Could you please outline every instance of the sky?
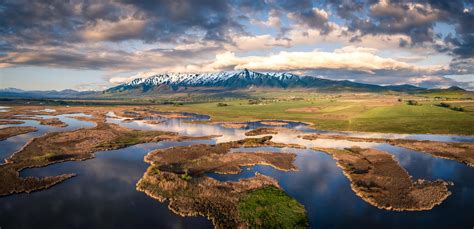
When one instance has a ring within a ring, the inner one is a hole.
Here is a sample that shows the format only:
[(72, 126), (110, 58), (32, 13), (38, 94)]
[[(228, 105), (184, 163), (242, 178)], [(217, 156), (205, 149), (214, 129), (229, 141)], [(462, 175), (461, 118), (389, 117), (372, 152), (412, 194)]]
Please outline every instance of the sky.
[(247, 69), (263, 72), (287, 72), (336, 80), (345, 80), (382, 85), (395, 84), (410, 84), (428, 88), (442, 88), (456, 85), (474, 91), (474, 0), (424, 0), (410, 1), (370, 0), (366, 1), (342, 0), (313, 1), (309, 0), (106, 0), (90, 1), (74, 0), (40, 1), (18, 0), (0, 0), (0, 88), (11, 87), (28, 90), (102, 90), (138, 77), (155, 73), (197, 73)]

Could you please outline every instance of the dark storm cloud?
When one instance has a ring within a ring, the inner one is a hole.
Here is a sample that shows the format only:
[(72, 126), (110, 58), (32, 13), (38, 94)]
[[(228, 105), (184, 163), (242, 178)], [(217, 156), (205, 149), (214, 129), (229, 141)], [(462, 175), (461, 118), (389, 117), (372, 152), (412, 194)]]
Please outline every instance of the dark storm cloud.
[(27, 43), (62, 43), (64, 39), (66, 39), (71, 28), (75, 26), (75, 20), (71, 20), (72, 10), (70, 5), (66, 4), (62, 1), (53, 1), (47, 4), (35, 1), (2, 1), (0, 5), (0, 33), (6, 43), (11, 43), (11, 45)]
[(322, 10), (309, 8), (311, 9), (306, 10), (294, 12), (289, 13), (289, 17), (297, 22), (297, 23), (305, 25), (311, 28), (319, 29), (321, 30), (323, 34), (327, 34), (331, 29), (329, 25), (328, 16), (326, 12)]
[[(102, 0), (98, 1), (76, 0), (66, 1), (62, 0), (42, 1), (14, 0), (0, 1), (0, 57), (4, 66), (24, 64), (35, 65), (62, 66), (77, 68), (107, 68), (121, 64), (120, 59), (102, 59), (95, 61), (90, 59), (91, 53), (86, 53), (94, 49), (97, 42), (108, 42), (113, 43), (130, 40), (136, 40), (148, 43), (166, 43), (183, 44), (210, 41), (220, 43), (228, 42), (230, 34), (244, 33), (244, 29), (237, 21), (233, 5), (226, 1), (200, 0), (190, 0), (124, 1)], [(195, 55), (200, 56), (199, 50), (174, 50), (164, 53), (172, 58), (176, 55), (191, 57)], [(112, 55), (120, 55), (119, 51), (110, 49), (105, 45), (99, 45), (97, 52), (106, 52)], [(71, 48), (78, 51), (70, 52)]]
[(438, 20), (440, 16), (438, 11), (427, 7), (427, 5), (402, 2), (393, 2), (387, 1), (386, 3), (380, 2), (376, 2), (366, 3), (367, 14), (363, 16), (356, 16), (360, 12), (364, 10), (360, 3), (353, 3), (343, 2), (336, 6), (339, 16), (349, 20), (348, 24), (350, 31), (361, 31), (362, 35), (371, 34), (404, 34), (410, 36), (414, 44), (425, 42), (432, 42), (434, 34), (433, 29), (434, 23)]
[(28, 44), (37, 43), (58, 44), (68, 42), (78, 42), (81, 38), (79, 32), (102, 23), (114, 23), (125, 19), (132, 20), (142, 20), (145, 24), (144, 29), (127, 34), (119, 33), (115, 36), (105, 36), (107, 40), (116, 41), (131, 39), (135, 39), (147, 41), (158, 41), (163, 40), (170, 41), (179, 36), (183, 35), (191, 29), (204, 32), (207, 40), (223, 40), (230, 30), (238, 31), (243, 29), (240, 25), (232, 19), (229, 5), (223, 1), (201, 0), (185, 1), (181, 0), (143, 1), (33, 1), (16, 0), (12, 1), (7, 0), (0, 3), (0, 34), (16, 44), (24, 43)]
[[(313, 28), (318, 28), (325, 32), (329, 31), (328, 21), (326, 17), (313, 9), (313, 3), (308, 0), (301, 1), (285, 0), (268, 1), (260, 0), (236, 0), (226, 1), (204, 0), (101, 0), (97, 1), (77, 0), (66, 1), (62, 0), (40, 1), (16, 0), (5, 0), (0, 2), (0, 35), (3, 39), (0, 43), (0, 55), (4, 55), (9, 52), (21, 52), (26, 49), (36, 49), (38, 53), (48, 47), (57, 48), (61, 47), (72, 48), (79, 46), (86, 46), (103, 41), (112, 43), (130, 40), (136, 40), (148, 43), (162, 42), (179, 44), (194, 43), (198, 41), (211, 41), (219, 43), (229, 43), (236, 34), (245, 34), (250, 35), (241, 24), (240, 20), (247, 20), (255, 12), (262, 12), (267, 13), (272, 10), (292, 15), (295, 22)], [(290, 29), (282, 26), (281, 34)], [(29, 62), (33, 64), (43, 64), (43, 62)], [(44, 59), (53, 61), (52, 57)], [(93, 63), (92, 68), (98, 67)], [(113, 50), (99, 50), (109, 52)], [(89, 62), (78, 62), (84, 64)]]
[(461, 17), (460, 25), (458, 26), (457, 31), (458, 36), (449, 37), (445, 40), (455, 46), (453, 52), (458, 55), (465, 58), (470, 58), (474, 57), (474, 25), (473, 27), (474, 19), (474, 15), (472, 12)]
[(88, 55), (83, 53), (68, 51), (58, 50), (50, 51), (26, 50), (18, 50), (16, 51), (22, 55), (16, 53), (4, 56), (0, 56), (0, 63), (8, 64), (13, 66), (18, 65), (32, 65), (56, 67), (61, 67), (68, 66), (77, 69), (102, 69), (104, 66), (117, 67), (128, 63), (126, 58), (119, 58), (119, 56), (113, 55), (116, 57), (99, 57), (95, 55)]
[[(394, 0), (384, 5), (377, 1), (329, 0), (325, 3), (308, 0), (134, 0), (52, 0), (48, 1), (10, 0), (0, 0), (0, 65), (5, 66), (26, 64), (35, 65), (63, 66), (77, 68), (107, 68), (128, 64), (123, 60), (136, 60), (136, 53), (118, 51), (109, 47), (119, 42), (132, 40), (157, 45), (164, 43), (169, 47), (174, 45), (195, 44), (206, 46), (205, 42), (211, 42), (215, 45), (210, 48), (201, 48), (158, 50), (142, 50), (141, 54), (146, 53), (157, 56), (168, 56), (166, 59), (202, 57), (207, 52), (212, 55), (232, 42), (232, 37), (242, 35), (254, 36), (246, 27), (249, 21), (257, 12), (268, 15), (272, 12), (283, 19), (285, 15), (290, 19), (280, 24), (280, 33), (276, 38), (286, 39), (285, 34), (301, 25), (308, 28), (320, 30), (322, 35), (332, 32), (328, 14), (337, 15), (345, 20), (337, 23), (346, 23), (351, 32), (358, 31), (362, 37), (368, 34), (406, 34), (411, 40), (400, 39), (400, 46), (408, 48), (420, 44), (431, 44), (441, 52), (451, 51), (459, 59), (474, 58), (473, 11), (465, 11), (465, 7), (472, 8), (472, 0), (419, 0), (412, 2)], [(443, 37), (435, 33), (433, 27), (439, 21), (455, 26), (455, 33)], [(445, 44), (433, 44), (434, 38), (442, 38)], [(96, 53), (106, 53), (104, 59)], [(361, 37), (352, 37), (355, 41)]]
[[(455, 47), (450, 49), (438, 46), (434, 48), (443, 51), (449, 50), (454, 54), (463, 58), (469, 58), (474, 57), (474, 35), (472, 23), (474, 20), (473, 1), (469, 0), (454, 0), (446, 1), (442, 0), (388, 1), (384, 3), (377, 1), (359, 1), (337, 0), (328, 0), (327, 3), (339, 16), (347, 21), (347, 25), (351, 31), (360, 31), (362, 36), (369, 34), (375, 35), (380, 34), (404, 34), (411, 38), (411, 45), (431, 44), (441, 34), (435, 34), (434, 27), (437, 22), (443, 22), (454, 26), (456, 34), (448, 35), (446, 38), (447, 45), (452, 45)], [(407, 41), (400, 41), (400, 46), (407, 46)], [(466, 7), (471, 7), (471, 10), (465, 11)], [(353, 40), (358, 40), (358, 37), (354, 37)]]
[[(434, 7), (441, 10), (443, 12), (443, 16), (441, 20), (451, 24), (455, 25), (456, 34), (451, 36), (446, 39), (449, 43), (455, 46), (453, 53), (463, 58), (474, 58), (474, 28), (473, 24), (474, 20), (474, 1), (470, 0), (463, 1), (461, 0), (444, 1), (440, 0), (430, 0), (429, 3)], [(464, 9), (468, 9), (467, 11)]]
[(298, 1), (290, 0), (278, 0), (276, 1), (269, 1), (271, 5), (272, 4), (273, 4), (279, 7), (288, 11), (305, 11), (305, 10), (313, 8), (313, 4), (311, 0), (302, 0)]
[(328, 23), (327, 13), (325, 11), (314, 6), (313, 2), (309, 0), (294, 1), (292, 0), (278, 0), (276, 1), (269, 1), (268, 4), (269, 8), (275, 9), (276, 11), (287, 13), (290, 19), (292, 19), (295, 23), (309, 27), (309, 28), (318, 29), (322, 31), (322, 33), (328, 33), (331, 29)]
[(68, 49), (57, 48), (39, 49), (21, 49), (4, 55), (0, 55), (0, 63), (7, 66), (27, 65), (57, 67), (66, 67), (76, 69), (108, 69), (113, 70), (122, 69), (126, 70), (174, 66), (178, 63), (185, 63), (196, 58), (208, 59), (214, 56), (219, 47), (205, 47), (188, 50), (166, 49), (153, 49), (136, 52), (129, 52), (117, 50), (104, 51), (96, 52), (93, 48), (86, 51), (80, 51), (76, 48)]
[(355, 13), (361, 12), (364, 9), (365, 3), (361, 1), (345, 0), (328, 0), (326, 4), (334, 6), (335, 12), (342, 18), (347, 19), (351, 19), (353, 18)]
[(144, 33), (144, 39), (152, 41), (157, 40), (171, 40), (177, 35), (185, 33), (189, 29), (199, 29), (205, 32), (205, 38), (209, 40), (226, 40), (229, 31), (243, 31), (243, 27), (232, 18), (232, 9), (228, 2), (224, 1), (204, 0), (146, 0), (142, 1), (124, 0), (124, 3), (129, 4), (143, 12), (149, 21), (147, 28)]
[(472, 74), (474, 71), (474, 58), (456, 58), (451, 61), (450, 66), (451, 72), (449, 73), (453, 75), (458, 74)]

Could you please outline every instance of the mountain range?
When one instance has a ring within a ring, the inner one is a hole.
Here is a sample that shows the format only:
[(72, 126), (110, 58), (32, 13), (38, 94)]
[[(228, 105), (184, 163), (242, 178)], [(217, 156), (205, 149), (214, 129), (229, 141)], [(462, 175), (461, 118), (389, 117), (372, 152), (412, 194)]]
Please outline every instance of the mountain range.
[(184, 74), (176, 73), (156, 74), (145, 77), (135, 78), (125, 83), (115, 86), (103, 91), (79, 91), (68, 89), (60, 91), (53, 90), (49, 91), (28, 91), (12, 88), (0, 89), (0, 97), (41, 98), (91, 98), (114, 97), (130, 96), (155, 95), (179, 92), (228, 92), (249, 89), (264, 88), (288, 90), (314, 90), (328, 92), (340, 92), (344, 91), (355, 92), (383, 92), (388, 91), (414, 93), (417, 92), (427, 92), (435, 90), (464, 91), (464, 89), (454, 86), (447, 89), (428, 89), (407, 84), (399, 85), (391, 85), (385, 86), (353, 82), (346, 80), (332, 80), (309, 76), (302, 76), (286, 72), (256, 72), (245, 69), (240, 71), (226, 71), (215, 73), (190, 73)]
[(396, 91), (405, 92), (427, 90), (423, 88), (410, 85), (398, 85), (384, 86), (360, 83), (345, 80), (340, 81), (324, 79), (311, 76), (301, 76), (294, 74), (285, 72), (281, 73), (266, 72), (262, 73), (245, 69), (241, 71), (226, 71), (217, 73), (191, 74), (158, 74), (143, 78), (137, 78), (125, 83), (106, 90), (105, 93), (151, 93), (173, 91), (212, 89), (216, 90), (219, 89), (231, 90), (244, 89), (253, 87), (264, 88), (297, 89), (298, 88), (315, 89), (327, 91), (366, 91), (370, 92), (391, 91)]
[(94, 91), (78, 91), (70, 89), (60, 90), (61, 91), (53, 90), (42, 91), (40, 90), (33, 90), (31, 91), (14, 88), (5, 88), (0, 90), (0, 97), (5, 97), (28, 98), (65, 98), (84, 97), (93, 96), (99, 94), (98, 92)]

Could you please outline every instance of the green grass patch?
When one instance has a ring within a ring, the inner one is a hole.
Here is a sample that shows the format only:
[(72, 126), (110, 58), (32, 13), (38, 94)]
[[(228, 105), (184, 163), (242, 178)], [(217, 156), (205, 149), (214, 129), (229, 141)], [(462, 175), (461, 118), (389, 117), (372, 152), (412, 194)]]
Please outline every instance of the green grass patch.
[(56, 153), (52, 152), (48, 152), (42, 155), (32, 157), (33, 160), (48, 161), (52, 158), (54, 158), (56, 155)]
[(411, 133), (426, 133), (449, 134), (455, 134), (474, 135), (474, 116), (468, 113), (455, 111), (434, 105), (430, 104), (424, 104), (418, 106), (400, 105), (385, 107), (379, 107), (363, 113), (351, 120), (350, 119), (349, 130), (359, 130), (371, 132)]
[(238, 205), (239, 213), (240, 217), (247, 223), (250, 228), (305, 228), (309, 227), (307, 216), (304, 206), (299, 203), (294, 199), (289, 196), (283, 191), (277, 188), (271, 186), (251, 191), (244, 197), (240, 201)]
[(192, 179), (192, 176), (188, 174), (188, 169), (185, 169), (185, 173), (180, 176), (180, 178), (186, 181), (188, 181)]
[(298, 121), (312, 123), (314, 128), (325, 130), (396, 133), (421, 133), (474, 135), (474, 102), (469, 101), (457, 102), (448, 102), (457, 107), (462, 107), (464, 112), (452, 110), (437, 106), (440, 102), (439, 100), (412, 96), (401, 101), (412, 100), (417, 100), (418, 105), (407, 105), (406, 102), (388, 103), (382, 99), (390, 98), (396, 101), (398, 97), (384, 97), (371, 99), (350, 101), (350, 97), (341, 98), (335, 97), (308, 97), (303, 100), (280, 100), (265, 99), (256, 104), (249, 104), (249, 100), (240, 100), (224, 101), (229, 106), (218, 106), (219, 102), (190, 103), (179, 107), (165, 106), (153, 106), (152, 109), (164, 111), (185, 111), (211, 115), (211, 121), (222, 122), (220, 121), (240, 122), (269, 119)]

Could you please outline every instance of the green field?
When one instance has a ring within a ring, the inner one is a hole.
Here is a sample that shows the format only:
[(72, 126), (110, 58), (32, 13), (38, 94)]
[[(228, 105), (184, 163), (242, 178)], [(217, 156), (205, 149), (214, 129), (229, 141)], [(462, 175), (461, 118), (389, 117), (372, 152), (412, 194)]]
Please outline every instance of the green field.
[[(185, 103), (181, 105), (167, 105), (151, 106), (152, 109), (164, 111), (186, 111), (210, 115), (213, 122), (232, 121), (246, 121), (266, 119), (271, 119), (301, 121), (309, 123), (315, 128), (327, 130), (372, 132), (397, 133), (422, 133), (447, 134), (474, 135), (474, 100), (449, 101), (444, 102), (465, 108), (464, 112), (456, 111), (443, 107), (437, 106), (441, 101), (432, 98), (412, 96), (403, 97), (402, 101), (399, 101), (400, 96), (367, 94), (361, 95), (344, 94), (342, 95), (310, 95), (304, 98), (291, 96), (283, 98), (268, 98), (250, 102), (246, 99), (223, 100), (218, 102)], [(409, 99), (417, 100), (418, 105), (408, 105), (405, 101)], [(227, 106), (222, 106), (223, 102)]]
[(251, 191), (238, 203), (239, 213), (240, 217), (248, 224), (249, 228), (309, 228), (308, 220), (304, 206), (299, 203), (290, 197), (283, 191), (271, 186), (269, 186), (264, 188)]
[[(474, 135), (474, 94), (470, 92), (433, 92), (421, 94), (369, 93), (317, 93), (313, 91), (256, 91), (240, 93), (241, 97), (234, 97), (235, 93), (231, 93), (232, 96), (203, 94), (185, 94), (158, 96), (153, 99), (141, 98), (117, 100), (45, 100), (15, 99), (5, 100), (1, 103), (7, 106), (16, 105), (65, 106), (121, 106), (125, 105), (142, 107), (162, 111), (185, 111), (210, 115), (212, 122), (236, 122), (269, 119), (299, 121), (308, 123), (314, 128), (325, 130), (393, 133), (422, 133), (468, 135)], [(417, 105), (407, 105), (408, 100), (416, 101)], [(450, 106), (440, 106), (441, 102)], [(455, 111), (462, 107), (462, 111)]]

